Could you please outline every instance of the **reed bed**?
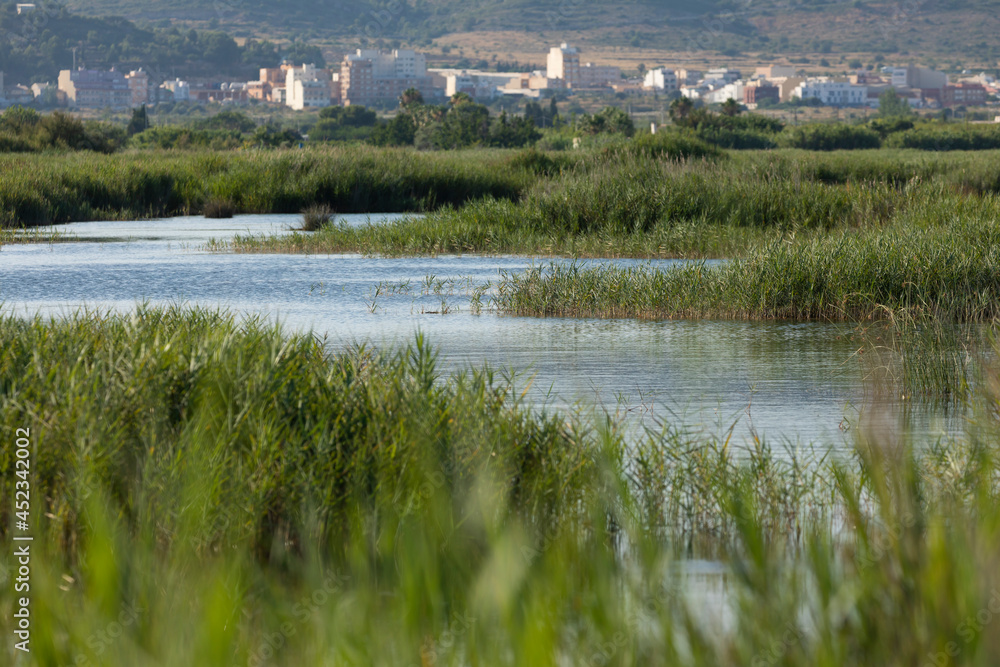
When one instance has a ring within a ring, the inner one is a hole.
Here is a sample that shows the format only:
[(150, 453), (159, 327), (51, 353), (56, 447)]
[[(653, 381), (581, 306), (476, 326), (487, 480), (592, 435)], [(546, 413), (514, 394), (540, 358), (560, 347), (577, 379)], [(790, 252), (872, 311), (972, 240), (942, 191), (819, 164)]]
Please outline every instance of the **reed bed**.
[(232, 208), (237, 213), (297, 213), (313, 205), (327, 205), (343, 213), (425, 211), (484, 197), (515, 198), (536, 177), (526, 168), (507, 166), (511, 155), (497, 151), (477, 151), (473, 157), (462, 151), (426, 155), (409, 150), (360, 147), (334, 147), (299, 150), (220, 152), (133, 151), (109, 156), (86, 153), (51, 155), (0, 155), (0, 170), (5, 175), (0, 188), (0, 226), (28, 226), (76, 221), (108, 219), (118, 220), (203, 213), (210, 202)]
[(992, 320), (1000, 315), (1000, 222), (996, 217), (997, 198), (991, 194), (956, 208), (954, 202), (942, 201), (911, 212), (886, 229), (836, 231), (804, 241), (783, 241), (752, 248), (743, 256), (713, 267), (696, 261), (669, 269), (605, 266), (584, 268), (574, 265), (538, 266), (522, 274), (506, 274), (501, 277), (495, 304), (500, 311), (514, 314), (546, 316), (668, 318), (679, 317), (720, 317), (740, 319), (859, 320), (882, 319), (887, 312), (962, 322)]
[[(453, 245), (447, 229), (462, 220), (502, 229), (505, 216), (516, 216), (518, 229), (562, 232), (567, 237), (554, 251), (563, 255), (568, 245), (603, 228), (629, 236), (682, 222), (794, 228), (876, 223), (900, 204), (898, 190), (927, 184), (963, 196), (1000, 192), (1000, 151), (932, 153), (905, 150), (817, 153), (790, 150), (720, 153), (697, 142), (650, 151), (646, 137), (615, 150), (585, 150), (561, 153), (501, 150), (478, 150), (423, 153), (412, 150), (351, 146), (235, 152), (133, 150), (113, 155), (86, 153), (0, 156), (0, 228), (97, 219), (119, 220), (203, 213), (208, 202), (222, 202), (238, 213), (297, 213), (311, 206), (329, 206), (339, 212), (426, 212), (446, 208), (430, 248)], [(483, 208), (464, 211), (463, 205), (490, 199), (511, 202), (512, 211)], [(642, 244), (647, 254), (655, 251), (653, 244)]]
[[(979, 436), (921, 451), (864, 440), (845, 456), (774, 451), (763, 441), (739, 444), (670, 425), (626, 445), (613, 421), (527, 411), (508, 384), (485, 369), (440, 376), (432, 349), (422, 338), (400, 350), (356, 349), (331, 356), (321, 340), (222, 312), (140, 307), (131, 315), (84, 313), (58, 320), (0, 318), (0, 421), (9, 437), (18, 428), (31, 428), (32, 653), (15, 653), (12, 617), (0, 617), (3, 654), (27, 665), (601, 664), (728, 665), (762, 664), (913, 665), (944, 655), (958, 664), (992, 664), (1000, 655), (1000, 640), (986, 629), (1000, 611), (995, 394), (982, 393)], [(0, 450), (0, 563), (10, 573), (15, 455), (7, 445)], [(714, 557), (721, 574), (709, 578), (729, 612), (705, 602), (689, 557)], [(0, 601), (8, 609), (15, 592), (7, 579)]]
[[(459, 207), (445, 207), (421, 219), (412, 219), (386, 226), (334, 227), (310, 237), (246, 236), (219, 248), (243, 252), (358, 252), (393, 256), (448, 253), (519, 254), (583, 257), (686, 258), (734, 257), (747, 248), (782, 238), (818, 237), (831, 230), (885, 227), (913, 211), (947, 202), (957, 209), (996, 193), (1000, 180), (1000, 161), (991, 153), (985, 160), (974, 161), (961, 154), (934, 158), (922, 153), (879, 151), (877, 156), (833, 153), (820, 156), (800, 151), (742, 152), (722, 161), (699, 158), (672, 160), (625, 152), (597, 153), (553, 169), (544, 165), (541, 174), (518, 198), (476, 198)], [(511, 161), (527, 167), (540, 159)]]

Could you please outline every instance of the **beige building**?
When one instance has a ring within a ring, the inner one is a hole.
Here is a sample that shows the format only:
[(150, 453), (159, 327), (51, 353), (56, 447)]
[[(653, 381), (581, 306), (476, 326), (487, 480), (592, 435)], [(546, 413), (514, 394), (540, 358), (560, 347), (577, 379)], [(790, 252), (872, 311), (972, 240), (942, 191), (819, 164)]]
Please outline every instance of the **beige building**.
[(75, 71), (63, 69), (59, 74), (58, 89), (65, 94), (70, 107), (85, 109), (101, 109), (108, 108), (118, 110), (130, 109), (132, 105), (132, 91), (124, 75), (115, 69), (104, 71), (79, 69)]
[(579, 86), (584, 87), (601, 87), (618, 84), (622, 83), (621, 71), (619, 67), (597, 65), (588, 62), (579, 68)]
[(779, 92), (779, 98), (781, 102), (787, 102), (791, 100), (794, 90), (806, 80), (802, 77), (779, 77), (770, 80), (770, 83), (778, 88)]
[(341, 65), (340, 78), (342, 104), (346, 106), (353, 105), (367, 106), (375, 102), (374, 65), (372, 61), (358, 54), (346, 55)]
[(134, 109), (150, 102), (150, 83), (148, 74), (142, 68), (132, 71), (125, 77), (127, 81), (131, 95), (131, 105)]
[(793, 66), (771, 65), (769, 66), (756, 68), (755, 73), (756, 77), (772, 80), (779, 78), (787, 78), (797, 76), (798, 72), (797, 68)]

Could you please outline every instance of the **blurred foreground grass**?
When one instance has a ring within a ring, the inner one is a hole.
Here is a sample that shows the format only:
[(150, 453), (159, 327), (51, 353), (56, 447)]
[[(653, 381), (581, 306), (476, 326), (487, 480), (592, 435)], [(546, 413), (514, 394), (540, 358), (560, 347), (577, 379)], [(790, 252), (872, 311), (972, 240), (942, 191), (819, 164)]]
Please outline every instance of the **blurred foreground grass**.
[[(426, 340), (392, 352), (361, 348), (331, 356), (321, 340), (215, 311), (141, 307), (130, 315), (84, 313), (53, 321), (0, 318), (0, 573), (0, 650), (4, 664), (45, 665), (992, 665), (1000, 661), (1000, 535), (997, 378), (984, 368), (968, 437), (915, 452), (903, 436), (890, 441), (861, 439), (854, 452), (840, 457), (776, 452), (762, 441), (744, 448), (672, 427), (627, 444), (612, 420), (530, 413), (508, 384), (486, 369), (441, 376)], [(31, 654), (14, 650), (14, 429), (32, 429)], [(713, 575), (697, 574), (704, 558), (713, 561)]]

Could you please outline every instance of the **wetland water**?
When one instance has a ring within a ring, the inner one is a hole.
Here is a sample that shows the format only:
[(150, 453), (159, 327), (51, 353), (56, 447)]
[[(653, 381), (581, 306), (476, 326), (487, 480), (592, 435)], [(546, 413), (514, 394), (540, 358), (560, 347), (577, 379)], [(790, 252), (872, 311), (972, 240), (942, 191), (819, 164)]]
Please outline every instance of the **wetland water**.
[[(374, 258), (355, 255), (301, 255), (208, 253), (205, 243), (243, 233), (282, 232), (302, 223), (298, 215), (258, 215), (219, 220), (191, 217), (155, 221), (74, 223), (57, 229), (82, 241), (0, 247), (0, 303), (6, 313), (59, 315), (84, 307), (129, 310), (139, 302), (219, 306), (245, 313), (259, 313), (283, 322), (288, 329), (312, 329), (338, 347), (363, 340), (378, 346), (408, 343), (421, 330), (440, 352), (442, 370), (486, 363), (518, 372), (517, 388), (527, 388), (530, 403), (558, 408), (628, 410), (632, 425), (655, 426), (658, 419), (680, 420), (690, 429), (722, 434), (737, 419), (736, 440), (748, 440), (752, 428), (773, 443), (846, 445), (865, 395), (860, 366), (853, 357), (848, 325), (813, 323), (765, 323), (710, 321), (646, 321), (509, 317), (484, 310), (476, 315), (470, 306), (469, 287), (497, 279), (499, 270), (516, 271), (545, 260), (517, 257), (444, 256), (433, 258)], [(930, 413), (909, 418), (908, 426), (928, 440), (955, 428), (955, 423)], [(403, 292), (376, 294), (376, 285), (407, 285)], [(367, 215), (341, 215), (338, 219), (352, 225), (366, 222)], [(375, 221), (399, 216), (378, 215)]]

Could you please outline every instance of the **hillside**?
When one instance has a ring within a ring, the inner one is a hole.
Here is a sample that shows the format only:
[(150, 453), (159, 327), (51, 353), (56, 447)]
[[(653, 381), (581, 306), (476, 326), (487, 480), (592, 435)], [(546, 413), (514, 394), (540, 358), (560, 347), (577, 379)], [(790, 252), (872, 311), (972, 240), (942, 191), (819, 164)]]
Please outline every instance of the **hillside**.
[(49, 12), (44, 9), (25, 15), (17, 15), (14, 2), (0, 3), (0, 68), (8, 83), (44, 81), (54, 81), (60, 69), (70, 69), (75, 58), (78, 65), (99, 68), (117, 67), (125, 70), (142, 67), (159, 79), (175, 76), (255, 76), (259, 67), (272, 66), (283, 56), (322, 64), (321, 50), (300, 42), (279, 47), (269, 42), (255, 41), (240, 45), (226, 32), (171, 28), (143, 28), (123, 18), (84, 18), (60, 7)]
[(239, 37), (299, 38), (347, 47), (364, 37), (389, 43), (399, 40), (426, 48), (447, 34), (510, 31), (531, 35), (545, 35), (549, 43), (564, 33), (575, 34), (582, 44), (650, 48), (673, 51), (702, 51), (734, 56), (744, 52), (783, 54), (896, 54), (958, 59), (995, 67), (1000, 51), (999, 0), (892, 1), (844, 0), (719, 0), (712, 2), (629, 0), (613, 3), (592, 0), (554, 0), (545, 4), (529, 0), (266, 0), (156, 0), (69, 0), (68, 6), (89, 16), (116, 14), (160, 28), (176, 25), (224, 29)]

